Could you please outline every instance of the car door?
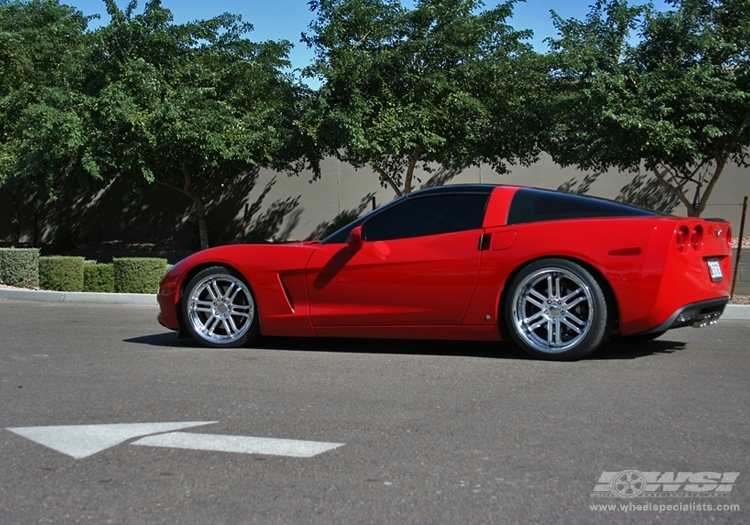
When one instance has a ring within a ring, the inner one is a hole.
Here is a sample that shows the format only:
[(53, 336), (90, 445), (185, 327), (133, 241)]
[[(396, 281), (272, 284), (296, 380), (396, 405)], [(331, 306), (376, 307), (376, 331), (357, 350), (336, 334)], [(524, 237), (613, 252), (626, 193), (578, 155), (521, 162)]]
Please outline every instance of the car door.
[(351, 252), (345, 242), (322, 243), (309, 260), (306, 273), (311, 321), (314, 327), (334, 326), (460, 325), (470, 302), (479, 271), (481, 226), (488, 197), (487, 193), (430, 194), (406, 199), (373, 214), (361, 223), (364, 241), (359, 251)]

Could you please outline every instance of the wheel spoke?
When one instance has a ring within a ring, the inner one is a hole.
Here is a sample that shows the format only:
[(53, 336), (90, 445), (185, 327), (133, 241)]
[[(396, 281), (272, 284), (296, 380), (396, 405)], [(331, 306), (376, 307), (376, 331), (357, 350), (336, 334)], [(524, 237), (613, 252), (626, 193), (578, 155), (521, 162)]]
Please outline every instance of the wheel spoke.
[(563, 344), (562, 331), (562, 324), (560, 319), (555, 320), (555, 342), (556, 346), (560, 346)]
[(217, 280), (212, 280), (211, 284), (215, 293), (215, 298), (218, 299), (222, 299), (223, 295), (220, 288), (218, 283)]
[(584, 301), (587, 301), (587, 299), (584, 295), (580, 297), (576, 298), (576, 300), (568, 304), (565, 306), (569, 309), (574, 307), (580, 303)]
[(553, 323), (547, 323), (547, 344), (550, 346), (555, 346), (555, 339), (554, 335), (555, 331), (555, 328)]
[[(225, 293), (223, 294), (222, 298), (227, 299), (232, 292), (236, 287), (236, 283), (232, 282)], [(230, 303), (233, 299), (235, 295), (232, 295), (232, 299), (229, 299)]]
[(229, 300), (233, 303), (235, 300), (237, 296), (243, 289), (241, 286), (237, 286), (237, 287)]
[(533, 299), (532, 298), (527, 296), (525, 301), (539, 308), (543, 308), (543, 302), (538, 302)]
[(542, 319), (532, 325), (529, 326), (528, 329), (531, 332), (533, 332), (545, 324), (549, 323), (549, 322), (546, 318), (542, 318)]
[[(543, 302), (547, 300), (548, 298), (541, 293), (536, 290), (537, 289), (531, 288), (529, 291), (529, 295), (532, 295), (538, 299)], [(527, 297), (527, 301), (529, 299), (528, 295)]]
[(225, 330), (225, 333), (228, 335), (233, 335), (233, 332), (229, 324), (226, 319), (221, 319), (221, 322)]
[(583, 289), (582, 288), (578, 288), (566, 296), (560, 299), (563, 304), (565, 304), (571, 299), (583, 291)]
[(568, 311), (568, 312), (565, 313), (565, 318), (568, 319), (572, 320), (573, 322), (577, 323), (578, 326), (583, 327), (587, 324), (576, 316)]
[(215, 328), (219, 323), (220, 319), (212, 314), (212, 316), (208, 321), (212, 321), (209, 327), (207, 322), (206, 326), (209, 335), (213, 336)]
[(233, 311), (237, 311), (239, 310), (241, 311), (246, 310), (249, 312), (252, 308), (252, 306), (250, 305), (233, 305), (232, 307)]
[(543, 313), (544, 312), (540, 311), (528, 317), (523, 320), (523, 322), (527, 324), (532, 322), (533, 321), (534, 321), (543, 315)]
[(562, 323), (563, 323), (578, 334), (580, 334), (581, 330), (577, 326), (573, 324), (566, 318), (562, 318)]

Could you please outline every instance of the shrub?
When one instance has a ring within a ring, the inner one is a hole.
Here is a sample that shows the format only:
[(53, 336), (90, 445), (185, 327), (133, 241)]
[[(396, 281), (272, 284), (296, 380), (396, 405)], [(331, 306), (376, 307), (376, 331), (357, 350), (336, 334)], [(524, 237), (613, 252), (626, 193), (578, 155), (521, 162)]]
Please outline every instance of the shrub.
[(12, 286), (27, 288), (39, 287), (39, 248), (0, 248), (0, 283)]
[(115, 291), (114, 276), (114, 267), (112, 263), (105, 263), (101, 264), (93, 263), (84, 264), (84, 279), (83, 292), (97, 292), (112, 293)]
[(167, 267), (167, 260), (162, 258), (116, 258), (113, 260), (114, 274), (114, 284), (115, 292), (122, 293), (148, 293), (153, 294), (157, 293), (159, 283), (165, 274)]
[(84, 257), (74, 256), (47, 256), (39, 258), (39, 284), (42, 289), (60, 291), (72, 291), (79, 292), (83, 290), (84, 276)]

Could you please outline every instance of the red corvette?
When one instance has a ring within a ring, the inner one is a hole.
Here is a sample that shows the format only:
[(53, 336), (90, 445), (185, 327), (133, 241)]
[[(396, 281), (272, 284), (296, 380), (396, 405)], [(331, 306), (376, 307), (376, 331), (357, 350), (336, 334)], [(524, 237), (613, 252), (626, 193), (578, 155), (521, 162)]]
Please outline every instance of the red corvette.
[(575, 360), (595, 351), (610, 337), (634, 341), (651, 339), (672, 328), (710, 324), (719, 318), (729, 298), (731, 224), (724, 221), (667, 216), (625, 204), (579, 195), (512, 186), (454, 185), (415, 192), (372, 211), (321, 241), (270, 245), (228, 245), (199, 252), (178, 263), (163, 277), (158, 294), (160, 323), (213, 347), (232, 347), (247, 344), (260, 334), (272, 336), (326, 336), (471, 340), (511, 340), (535, 357)]

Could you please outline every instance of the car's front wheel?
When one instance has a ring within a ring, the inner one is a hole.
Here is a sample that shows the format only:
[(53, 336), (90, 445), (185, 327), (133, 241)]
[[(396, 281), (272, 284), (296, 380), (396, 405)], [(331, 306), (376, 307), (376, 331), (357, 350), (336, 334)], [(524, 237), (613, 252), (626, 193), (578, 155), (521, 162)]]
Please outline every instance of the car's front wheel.
[(532, 356), (560, 360), (572, 360), (584, 357), (600, 347), (609, 335), (611, 323), (611, 314), (602, 288), (590, 272), (578, 264), (564, 259), (544, 259), (532, 263), (521, 269), (509, 286), (504, 305), (504, 315), (507, 331), (515, 343)]
[(207, 346), (221, 348), (239, 347), (244, 345), (257, 336), (258, 324), (256, 304), (250, 287), (240, 274), (228, 268), (215, 266), (203, 270), (193, 277), (187, 286), (182, 300), (183, 316), (187, 330), (195, 339)]

